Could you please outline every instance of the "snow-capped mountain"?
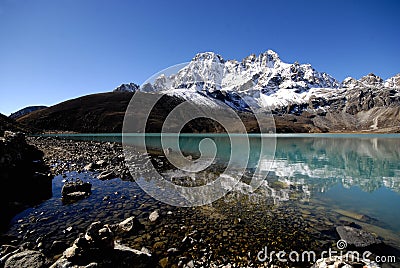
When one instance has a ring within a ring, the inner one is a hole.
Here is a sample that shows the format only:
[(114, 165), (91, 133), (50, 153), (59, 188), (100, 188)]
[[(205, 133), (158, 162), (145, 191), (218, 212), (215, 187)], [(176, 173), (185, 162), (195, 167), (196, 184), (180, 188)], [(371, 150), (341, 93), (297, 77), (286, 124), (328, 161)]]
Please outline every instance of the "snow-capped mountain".
[(270, 50), (257, 56), (253, 54), (245, 58), (241, 62), (234, 60), (224, 60), (221, 56), (211, 52), (200, 53), (195, 56), (190, 63), (177, 73), (168, 77), (161, 75), (153, 83), (143, 85), (142, 90), (147, 92), (156, 91), (162, 91), (168, 94), (179, 95), (185, 98), (192, 98), (198, 94), (223, 101), (230, 106), (239, 110), (246, 110), (249, 104), (256, 107), (262, 107), (275, 108), (285, 106), (293, 102), (300, 103), (308, 99), (315, 89), (322, 88), (336, 89), (341, 85), (336, 79), (325, 73), (316, 71), (310, 64), (300, 64), (296, 62), (292, 64), (284, 63), (275, 51)]
[(136, 92), (140, 87), (140, 86), (134, 83), (130, 83), (128, 84), (122, 84), (114, 89), (113, 91), (116, 92)]
[(144, 85), (139, 89), (146, 92), (161, 91), (167, 94), (198, 101), (204, 104), (207, 100), (214, 99), (221, 101), (238, 110), (247, 110), (250, 103), (254, 107), (263, 107), (273, 110), (280, 110), (292, 105), (302, 106), (302, 110), (309, 107), (308, 103), (316, 98), (320, 99), (345, 98), (348, 89), (363, 88), (400, 88), (400, 73), (385, 81), (381, 78), (371, 73), (358, 80), (348, 77), (341, 83), (327, 73), (317, 71), (309, 64), (300, 64), (296, 62), (292, 64), (284, 63), (275, 51), (270, 50), (257, 56), (253, 54), (245, 58), (240, 62), (236, 60), (225, 60), (219, 55), (212, 52), (198, 53), (190, 63), (175, 74), (169, 76), (161, 75), (152, 82)]
[(275, 51), (269, 50), (257, 56), (253, 54), (240, 61), (234, 60), (226, 60), (221, 56), (212, 52), (199, 53), (186, 65), (171, 75), (161, 74), (150, 82), (144, 84), (139, 88), (136, 84), (122, 85), (115, 90), (124, 91), (161, 92), (167, 95), (191, 101), (200, 105), (216, 109), (223, 109), (223, 102), (238, 111), (253, 112), (266, 109), (271, 111), (284, 131), (292, 132), (303, 131), (343, 131), (347, 130), (356, 131), (370, 130), (377, 131), (400, 131), (400, 73), (386, 80), (371, 73), (359, 79), (348, 77), (341, 83), (327, 73), (317, 71), (310, 64), (288, 63), (283, 62)]

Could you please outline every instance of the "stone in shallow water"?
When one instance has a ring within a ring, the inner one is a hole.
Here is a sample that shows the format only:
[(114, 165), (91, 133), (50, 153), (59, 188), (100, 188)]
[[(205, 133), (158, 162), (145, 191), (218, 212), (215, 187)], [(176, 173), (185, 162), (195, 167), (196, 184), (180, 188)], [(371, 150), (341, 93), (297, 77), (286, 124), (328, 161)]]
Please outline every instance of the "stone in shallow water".
[(336, 230), (342, 240), (345, 240), (349, 245), (353, 245), (357, 247), (366, 247), (371, 245), (378, 244), (382, 243), (382, 241), (377, 238), (372, 234), (360, 229), (358, 229), (348, 226), (337, 226)]
[(156, 221), (159, 217), (159, 214), (157, 210), (153, 211), (149, 216), (149, 220), (152, 222)]
[(81, 198), (85, 196), (90, 195), (91, 191), (92, 184), (88, 182), (84, 182), (79, 179), (75, 180), (77, 181), (67, 181), (63, 186), (61, 191), (62, 195), (63, 198), (70, 199), (76, 199)]
[(103, 180), (108, 180), (113, 179), (117, 177), (113, 171), (104, 171), (102, 172), (98, 175), (98, 179)]
[(367, 215), (356, 213), (357, 212), (348, 211), (340, 209), (335, 209), (334, 211), (344, 216), (360, 221), (370, 223), (377, 223), (378, 221), (378, 220)]
[(74, 200), (83, 198), (88, 195), (86, 192), (78, 191), (76, 192), (74, 192), (64, 195), (63, 198), (74, 199)]

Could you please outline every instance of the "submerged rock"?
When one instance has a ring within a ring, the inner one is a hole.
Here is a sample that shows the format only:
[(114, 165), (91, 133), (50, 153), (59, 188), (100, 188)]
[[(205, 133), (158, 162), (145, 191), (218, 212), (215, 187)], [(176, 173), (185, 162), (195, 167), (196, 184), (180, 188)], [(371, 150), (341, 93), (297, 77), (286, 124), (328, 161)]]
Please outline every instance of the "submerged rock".
[(159, 217), (159, 214), (157, 210), (153, 211), (149, 216), (149, 220), (152, 222), (156, 221)]
[(117, 177), (114, 173), (113, 171), (105, 171), (101, 172), (98, 176), (98, 179), (103, 180), (108, 180), (113, 179)]
[(336, 230), (342, 240), (346, 241), (348, 245), (353, 245), (357, 247), (366, 247), (371, 245), (378, 244), (382, 243), (382, 241), (372, 234), (363, 230), (348, 226), (337, 226)]

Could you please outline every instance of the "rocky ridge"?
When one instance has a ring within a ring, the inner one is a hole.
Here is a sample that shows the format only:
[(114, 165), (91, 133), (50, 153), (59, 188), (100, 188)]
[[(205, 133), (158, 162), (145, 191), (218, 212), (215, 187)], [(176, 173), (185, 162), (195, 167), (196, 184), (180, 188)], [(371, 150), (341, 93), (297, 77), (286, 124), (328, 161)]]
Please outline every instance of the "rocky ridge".
[(35, 111), (47, 108), (47, 106), (30, 106), (19, 110), (11, 114), (9, 117), (13, 119), (17, 119), (25, 115)]

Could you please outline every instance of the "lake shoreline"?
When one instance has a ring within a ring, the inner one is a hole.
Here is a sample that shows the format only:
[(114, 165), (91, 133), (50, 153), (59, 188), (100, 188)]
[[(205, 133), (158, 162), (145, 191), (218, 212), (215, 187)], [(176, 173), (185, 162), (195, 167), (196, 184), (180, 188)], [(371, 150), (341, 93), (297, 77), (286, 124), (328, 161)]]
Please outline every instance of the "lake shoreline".
[(123, 149), (121, 143), (111, 142), (83, 141), (77, 140), (72, 140), (55, 137), (28, 137), (29, 142), (44, 152), (44, 160), (47, 165), (51, 167), (51, 170), (54, 175), (58, 175), (69, 171), (75, 171), (79, 172), (86, 171), (95, 171), (99, 173), (106, 172), (112, 172), (115, 178), (120, 178), (124, 180), (132, 180), (128, 170), (125, 165)]

